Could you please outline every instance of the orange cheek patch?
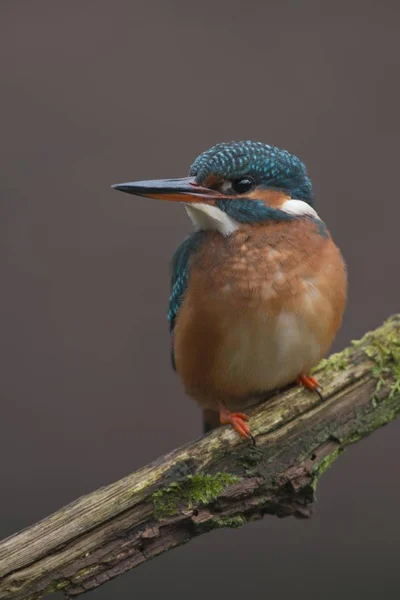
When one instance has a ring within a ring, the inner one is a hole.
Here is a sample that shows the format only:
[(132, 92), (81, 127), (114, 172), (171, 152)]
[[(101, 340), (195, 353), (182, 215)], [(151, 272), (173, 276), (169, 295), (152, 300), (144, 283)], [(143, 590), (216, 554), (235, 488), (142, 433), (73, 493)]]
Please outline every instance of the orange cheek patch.
[(283, 205), (283, 203), (290, 199), (290, 196), (280, 191), (270, 190), (263, 188), (258, 187), (249, 193), (242, 195), (247, 198), (256, 200), (260, 200), (270, 207), (279, 208)]

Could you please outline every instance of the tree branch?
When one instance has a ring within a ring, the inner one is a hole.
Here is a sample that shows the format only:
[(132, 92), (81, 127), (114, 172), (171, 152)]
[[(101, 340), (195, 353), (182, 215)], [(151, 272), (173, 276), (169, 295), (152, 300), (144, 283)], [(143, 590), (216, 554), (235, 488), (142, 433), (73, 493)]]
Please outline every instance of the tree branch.
[(270, 398), (249, 412), (251, 429), (257, 440), (256, 448), (240, 440), (235, 432), (225, 427), (170, 453), (119, 481), (81, 498), (40, 522), (0, 543), (0, 599), (31, 600), (61, 589), (69, 598), (94, 588), (156, 556), (214, 528), (227, 526), (236, 527), (269, 514), (306, 518), (312, 515), (317, 480), (346, 447), (393, 420), (400, 411), (400, 315), (395, 315), (379, 328), (345, 350), (323, 361), (316, 369), (326, 399), (322, 404), (316, 395), (293, 387)]

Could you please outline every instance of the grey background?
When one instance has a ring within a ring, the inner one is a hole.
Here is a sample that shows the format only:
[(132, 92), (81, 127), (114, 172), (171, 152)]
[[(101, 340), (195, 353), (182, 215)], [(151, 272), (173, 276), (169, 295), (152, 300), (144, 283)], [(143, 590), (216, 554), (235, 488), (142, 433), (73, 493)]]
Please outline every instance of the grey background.
[[(115, 193), (109, 185), (122, 180), (185, 176), (194, 157), (217, 141), (256, 139), (282, 146), (299, 155), (307, 164), (314, 183), (320, 214), (327, 222), (349, 265), (350, 295), (344, 324), (334, 346), (337, 350), (399, 309), (399, 103), (399, 6), (397, 2), (213, 1), (58, 0), (2, 0), (0, 7), (1, 211), (0, 389), (1, 393), (0, 449), (1, 463), (0, 530), (1, 538), (37, 520), (70, 501), (120, 477), (201, 433), (200, 410), (185, 394), (170, 367), (167, 311), (170, 254), (191, 227), (182, 207)], [(165, 592), (178, 599), (206, 594), (210, 597), (353, 598), (399, 597), (400, 422), (396, 422), (347, 452), (320, 483), (317, 515), (309, 522), (268, 518), (237, 531), (217, 531), (165, 555), (93, 593), (92, 598), (158, 598)]]

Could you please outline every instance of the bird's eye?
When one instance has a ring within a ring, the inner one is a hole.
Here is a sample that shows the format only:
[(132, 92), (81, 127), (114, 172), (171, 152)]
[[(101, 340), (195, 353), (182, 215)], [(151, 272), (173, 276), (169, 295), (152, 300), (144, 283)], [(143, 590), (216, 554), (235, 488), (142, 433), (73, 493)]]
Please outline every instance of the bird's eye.
[(233, 191), (239, 194), (247, 193), (248, 192), (252, 189), (254, 185), (254, 181), (252, 178), (248, 177), (238, 179), (234, 180), (231, 182), (231, 186)]

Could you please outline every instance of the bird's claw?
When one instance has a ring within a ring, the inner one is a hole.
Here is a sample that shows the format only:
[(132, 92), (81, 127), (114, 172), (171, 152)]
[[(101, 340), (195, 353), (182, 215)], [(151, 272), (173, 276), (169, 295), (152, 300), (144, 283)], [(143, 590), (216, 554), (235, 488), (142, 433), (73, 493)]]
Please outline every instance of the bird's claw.
[(248, 417), (246, 414), (239, 412), (231, 412), (226, 409), (221, 409), (220, 414), (220, 422), (223, 424), (230, 424), (240, 436), (249, 439), (251, 439), (254, 445), (256, 444), (254, 436), (252, 435), (249, 427), (247, 423)]
[(318, 395), (321, 401), (324, 401), (324, 397), (322, 393), (322, 389), (318, 381), (315, 377), (311, 376), (304, 375), (300, 375), (297, 379), (297, 383), (304, 386), (304, 387), (313, 391)]

